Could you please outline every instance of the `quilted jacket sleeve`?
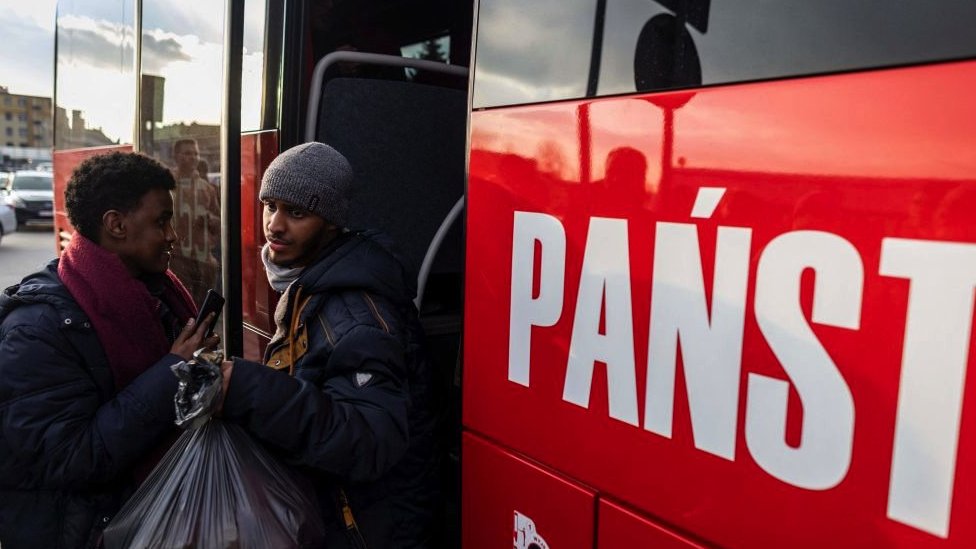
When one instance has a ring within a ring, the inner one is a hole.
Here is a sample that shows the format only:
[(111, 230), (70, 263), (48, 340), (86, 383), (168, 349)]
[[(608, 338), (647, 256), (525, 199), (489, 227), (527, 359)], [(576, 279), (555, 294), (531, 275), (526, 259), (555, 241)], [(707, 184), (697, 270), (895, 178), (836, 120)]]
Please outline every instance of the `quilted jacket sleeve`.
[(55, 324), (40, 322), (15, 325), (4, 332), (0, 348), (0, 475), (7, 486), (57, 489), (76, 488), (113, 480), (125, 473), (150, 449), (158, 444), (160, 436), (172, 427), (174, 419), (173, 398), (177, 385), (168, 365), (181, 360), (175, 355), (165, 356), (114, 397), (104, 402), (94, 381), (85, 368), (82, 358), (59, 331)]
[(312, 375), (296, 378), (257, 363), (236, 359), (224, 409), (224, 417), (241, 423), (257, 437), (278, 448), (300, 463), (354, 482), (375, 479), (387, 472), (406, 452), (408, 440), (407, 397), (403, 346), (397, 338), (376, 326), (365, 324), (353, 328), (343, 335), (328, 353), (318, 341), (303, 359), (303, 369)]

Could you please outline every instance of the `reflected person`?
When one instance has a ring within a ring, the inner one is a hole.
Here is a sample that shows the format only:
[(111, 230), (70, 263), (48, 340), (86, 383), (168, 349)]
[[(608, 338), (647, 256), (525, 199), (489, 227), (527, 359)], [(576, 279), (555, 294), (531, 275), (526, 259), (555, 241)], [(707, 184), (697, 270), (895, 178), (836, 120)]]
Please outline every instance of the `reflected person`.
[(217, 286), (219, 263), (213, 252), (220, 248), (220, 201), (218, 189), (201, 176), (198, 169), (199, 151), (196, 139), (180, 139), (173, 144), (173, 154), (176, 165), (172, 173), (177, 183), (174, 192), (175, 218), (174, 223), (180, 238), (172, 263), (172, 268), (187, 285), (196, 302), (201, 303), (208, 289)]

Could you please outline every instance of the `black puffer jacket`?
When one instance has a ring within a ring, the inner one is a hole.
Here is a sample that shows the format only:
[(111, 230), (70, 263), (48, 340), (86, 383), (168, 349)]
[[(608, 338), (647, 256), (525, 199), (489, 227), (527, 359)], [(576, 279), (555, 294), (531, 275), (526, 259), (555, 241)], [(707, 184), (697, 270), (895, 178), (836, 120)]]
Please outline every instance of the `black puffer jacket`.
[[(327, 547), (424, 547), (429, 545), (434, 511), (439, 508), (437, 482), (438, 453), (433, 439), (438, 406), (431, 379), (432, 372), (423, 349), (423, 336), (412, 301), (415, 292), (404, 270), (378, 234), (370, 233), (341, 235), (320, 260), (308, 268), (290, 288), (283, 325), (295, 327), (289, 339), (268, 348), (268, 366), (237, 359), (224, 406), (224, 418), (242, 423), (249, 431), (305, 470), (315, 480), (328, 533)], [(347, 530), (342, 513), (342, 494), (346, 497), (362, 538)], [(294, 357), (294, 377), (285, 373)], [(293, 319), (296, 307), (301, 307), (297, 319)]]
[(173, 427), (176, 381), (168, 366), (181, 358), (168, 354), (120, 392), (115, 391), (106, 356), (88, 319), (59, 280), (55, 260), (41, 271), (25, 278), (19, 286), (11, 286), (0, 297), (0, 545), (5, 549), (34, 548), (70, 548), (93, 547), (103, 529), (132, 487), (132, 468)]

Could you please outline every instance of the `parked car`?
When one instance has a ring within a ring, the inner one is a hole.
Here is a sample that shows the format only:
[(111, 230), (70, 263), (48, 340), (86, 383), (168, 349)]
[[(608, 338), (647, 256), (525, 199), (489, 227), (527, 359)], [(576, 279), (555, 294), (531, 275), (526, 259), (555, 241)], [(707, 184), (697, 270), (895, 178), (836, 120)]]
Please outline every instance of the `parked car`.
[(53, 226), (53, 176), (52, 172), (34, 171), (19, 171), (14, 173), (13, 177), (9, 180), (3, 197), (6, 204), (14, 209), (18, 225), (38, 225)]
[(3, 237), (6, 235), (16, 231), (18, 226), (15, 212), (13, 208), (2, 202), (0, 202), (0, 242), (2, 242)]

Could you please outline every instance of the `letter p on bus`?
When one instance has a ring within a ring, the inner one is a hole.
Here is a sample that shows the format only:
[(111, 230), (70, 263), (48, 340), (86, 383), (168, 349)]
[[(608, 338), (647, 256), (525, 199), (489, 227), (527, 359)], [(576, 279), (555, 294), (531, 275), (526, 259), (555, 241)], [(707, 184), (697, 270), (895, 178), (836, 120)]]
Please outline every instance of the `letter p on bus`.
[(561, 317), (564, 286), (566, 240), (564, 228), (558, 219), (548, 214), (516, 211), (514, 215), (511, 285), (508, 380), (529, 387), (529, 382), (532, 326), (553, 326)]

